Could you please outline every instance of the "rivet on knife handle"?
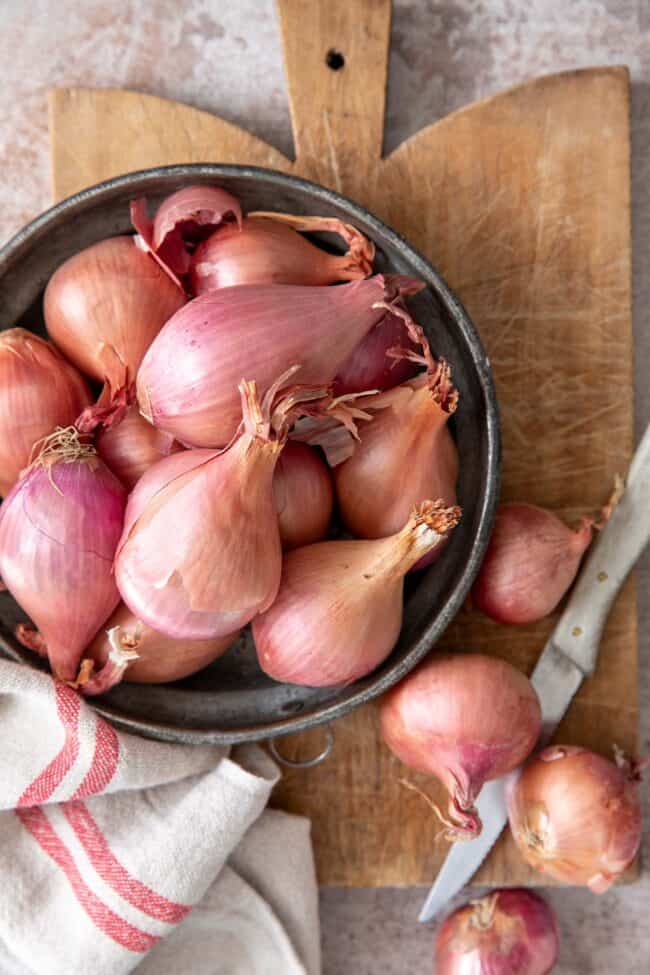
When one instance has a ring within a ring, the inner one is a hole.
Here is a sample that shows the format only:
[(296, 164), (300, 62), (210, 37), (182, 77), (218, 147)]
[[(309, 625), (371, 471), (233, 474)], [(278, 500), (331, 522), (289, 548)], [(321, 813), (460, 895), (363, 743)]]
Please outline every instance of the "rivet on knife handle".
[(575, 588), (554, 633), (554, 642), (587, 676), (595, 669), (601, 635), (611, 607), (626, 577), (637, 560), (650, 537), (650, 426), (645, 432), (633, 459), (627, 479), (624, 493), (607, 524), (596, 539), (581, 571)]

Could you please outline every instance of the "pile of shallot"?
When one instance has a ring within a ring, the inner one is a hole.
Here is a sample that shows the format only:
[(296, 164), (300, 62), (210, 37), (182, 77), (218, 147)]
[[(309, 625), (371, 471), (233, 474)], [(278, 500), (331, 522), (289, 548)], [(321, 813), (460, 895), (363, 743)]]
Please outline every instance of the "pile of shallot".
[[(50, 277), (42, 307), (49, 342), (17, 326), (0, 335), (0, 580), (31, 619), (15, 631), (23, 644), (48, 660), (54, 675), (87, 695), (102, 694), (121, 680), (152, 683), (179, 680), (216, 660), (250, 623), (260, 667), (275, 680), (313, 687), (345, 685), (370, 673), (392, 653), (402, 625), (405, 576), (443, 557), (446, 542), (461, 516), (456, 497), (459, 460), (449, 420), (462, 405), (449, 363), (435, 355), (406, 301), (425, 286), (409, 276), (373, 274), (374, 246), (359, 230), (336, 219), (243, 211), (238, 200), (218, 186), (190, 186), (163, 200), (152, 218), (144, 199), (130, 204), (134, 233), (102, 240), (71, 257)], [(539, 741), (542, 719), (538, 696), (525, 674), (502, 659), (478, 653), (432, 655), (386, 695), (380, 709), (381, 733), (393, 753), (416, 772), (439, 778), (448, 794), (444, 809), (424, 793), (450, 841), (472, 839), (482, 831), (476, 801), (484, 783), (521, 767)], [(576, 746), (543, 750), (513, 780), (508, 813), (516, 842), (527, 862), (558, 879), (603, 891), (627, 868), (637, 852), (642, 824), (637, 790), (641, 767), (616, 754), (615, 763)], [(531, 624), (555, 610), (577, 574), (581, 558), (612, 506), (572, 530), (552, 512), (522, 502), (501, 505), (485, 560), (473, 589), (472, 606), (501, 624)], [(451, 915), (439, 931), (436, 972), (546, 973), (558, 952), (555, 918), (540, 898), (522, 891), (500, 891)], [(306, 234), (337, 234), (345, 252), (331, 254)]]
[[(239, 201), (221, 187), (186, 186), (163, 201), (151, 217), (145, 199), (131, 202), (133, 233), (102, 240), (65, 260), (48, 281), (42, 305), (48, 341), (18, 327), (0, 333), (0, 577), (30, 620), (15, 631), (22, 643), (48, 660), (54, 675), (88, 695), (101, 694), (120, 681), (163, 682), (182, 678), (213, 662), (251, 624), (260, 666), (271, 678), (309, 686), (342, 685), (370, 673), (390, 654), (401, 630), (405, 576), (438, 556), (461, 514), (456, 504), (457, 452), (447, 423), (459, 403), (448, 362), (435, 358), (423, 331), (408, 311), (407, 299), (425, 286), (413, 277), (373, 274), (374, 246), (359, 230), (333, 218), (243, 211)], [(339, 253), (332, 253), (311, 238), (315, 232), (339, 239)]]

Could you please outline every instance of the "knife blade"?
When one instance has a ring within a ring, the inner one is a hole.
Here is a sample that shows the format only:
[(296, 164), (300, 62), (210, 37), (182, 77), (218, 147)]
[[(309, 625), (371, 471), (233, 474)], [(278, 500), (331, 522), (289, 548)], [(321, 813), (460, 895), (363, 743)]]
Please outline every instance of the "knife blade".
[[(531, 675), (531, 681), (539, 696), (542, 708), (542, 730), (538, 745), (542, 747), (549, 742), (583, 680), (595, 671), (602, 632), (611, 608), (622, 585), (650, 538), (650, 428), (649, 424), (632, 459), (624, 492), (608, 522), (596, 539), (580, 573), (568, 602)], [(479, 838), (471, 841), (454, 843), (429, 892), (419, 916), (421, 923), (430, 920), (468, 883), (495, 843), (507, 821), (507, 792), (521, 771), (517, 770), (504, 777), (485, 784), (476, 804), (484, 827)]]

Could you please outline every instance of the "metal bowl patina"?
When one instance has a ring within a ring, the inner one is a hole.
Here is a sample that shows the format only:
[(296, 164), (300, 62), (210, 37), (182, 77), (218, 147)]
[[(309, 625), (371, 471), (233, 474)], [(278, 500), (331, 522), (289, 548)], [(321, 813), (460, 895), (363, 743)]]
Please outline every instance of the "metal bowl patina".
[[(361, 207), (330, 190), (296, 177), (256, 167), (205, 164), (163, 167), (130, 174), (96, 185), (56, 205), (21, 230), (0, 252), (0, 328), (9, 328), (19, 324), (44, 335), (41, 299), (45, 285), (56, 268), (71, 255), (102, 238), (131, 231), (128, 201), (145, 194), (153, 206), (173, 191), (193, 183), (217, 183), (240, 198), (244, 210), (270, 210), (337, 217), (356, 226), (376, 243), (376, 270), (417, 276), (428, 287), (408, 303), (429, 337), (434, 353), (450, 360), (461, 403), (450, 424), (461, 456), (458, 499), (464, 514), (443, 553), (430, 569), (407, 578), (403, 628), (398, 643), (384, 664), (368, 676), (347, 686), (317, 689), (280, 684), (266, 677), (259, 669), (249, 632), (223, 657), (192, 677), (170, 685), (122, 684), (91, 704), (118, 727), (159, 739), (190, 743), (229, 743), (258, 740), (290, 733), (333, 720), (376, 696), (406, 675), (439, 639), (463, 603), (485, 553), (498, 496), (500, 449), (498, 411), (489, 363), (480, 340), (464, 308), (436, 270), (398, 234)], [(25, 618), (8, 593), (0, 593), (0, 649), (10, 658), (38, 668), (46, 665), (18, 644), (12, 634), (16, 622)]]

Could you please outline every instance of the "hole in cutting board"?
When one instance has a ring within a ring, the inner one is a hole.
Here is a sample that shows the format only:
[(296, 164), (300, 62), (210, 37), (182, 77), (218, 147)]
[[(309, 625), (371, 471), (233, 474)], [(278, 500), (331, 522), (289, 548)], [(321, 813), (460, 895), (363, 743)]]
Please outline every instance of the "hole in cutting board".
[(326, 63), (329, 68), (334, 71), (341, 70), (345, 65), (345, 59), (343, 54), (337, 50), (332, 48), (326, 53)]

